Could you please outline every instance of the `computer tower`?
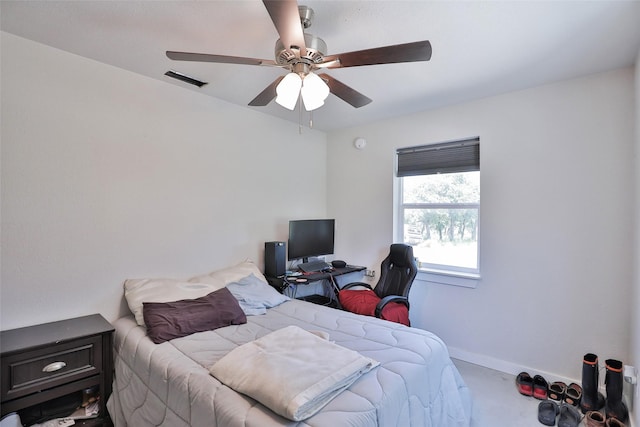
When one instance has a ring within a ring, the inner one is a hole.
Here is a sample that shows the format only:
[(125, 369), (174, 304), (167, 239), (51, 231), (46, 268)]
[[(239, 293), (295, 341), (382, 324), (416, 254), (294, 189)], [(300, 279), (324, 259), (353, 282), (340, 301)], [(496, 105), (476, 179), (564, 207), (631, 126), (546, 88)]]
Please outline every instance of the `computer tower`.
[(265, 242), (265, 276), (270, 277), (278, 277), (284, 275), (286, 270), (286, 247), (285, 242), (271, 241), (273, 242)]

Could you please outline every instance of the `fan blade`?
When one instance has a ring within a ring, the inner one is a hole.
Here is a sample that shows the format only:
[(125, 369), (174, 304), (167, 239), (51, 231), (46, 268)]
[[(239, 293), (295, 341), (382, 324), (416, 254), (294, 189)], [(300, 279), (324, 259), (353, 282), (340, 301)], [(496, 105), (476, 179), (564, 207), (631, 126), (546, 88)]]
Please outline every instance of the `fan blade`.
[(425, 40), (416, 42), (382, 47), (326, 56), (323, 61), (326, 65), (319, 64), (318, 67), (327, 68), (337, 68), (370, 65), (424, 61), (428, 61), (431, 57), (432, 51), (430, 42)]
[(285, 48), (289, 49), (293, 47), (299, 49), (302, 56), (306, 55), (306, 47), (297, 1), (295, 0), (262, 0), (271, 18)]
[(284, 75), (279, 77), (273, 82), (268, 86), (259, 94), (247, 105), (251, 106), (265, 106), (269, 104), (276, 96), (276, 87), (284, 77)]
[(325, 73), (319, 74), (319, 75), (327, 84), (329, 86), (330, 92), (351, 105), (356, 108), (369, 104), (372, 100), (348, 86)]
[(234, 64), (255, 65), (266, 65), (277, 66), (277, 64), (272, 60), (259, 59), (251, 58), (220, 55), (196, 53), (170, 51), (166, 51), (167, 57), (173, 60), (188, 61), (222, 63)]

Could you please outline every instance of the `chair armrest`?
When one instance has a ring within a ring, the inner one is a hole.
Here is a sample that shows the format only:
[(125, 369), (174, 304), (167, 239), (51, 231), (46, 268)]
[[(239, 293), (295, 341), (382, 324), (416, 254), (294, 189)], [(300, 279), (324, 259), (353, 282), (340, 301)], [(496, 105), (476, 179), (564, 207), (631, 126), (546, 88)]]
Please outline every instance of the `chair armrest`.
[(404, 304), (409, 310), (409, 302), (407, 297), (393, 295), (389, 295), (381, 299), (376, 306), (375, 311), (375, 317), (380, 318), (383, 308), (390, 302), (398, 302)]
[(348, 289), (352, 287), (359, 286), (363, 286), (369, 289), (369, 290), (373, 290), (373, 288), (368, 283), (360, 282), (354, 282), (345, 285), (341, 288), (340, 289), (340, 290), (344, 290)]

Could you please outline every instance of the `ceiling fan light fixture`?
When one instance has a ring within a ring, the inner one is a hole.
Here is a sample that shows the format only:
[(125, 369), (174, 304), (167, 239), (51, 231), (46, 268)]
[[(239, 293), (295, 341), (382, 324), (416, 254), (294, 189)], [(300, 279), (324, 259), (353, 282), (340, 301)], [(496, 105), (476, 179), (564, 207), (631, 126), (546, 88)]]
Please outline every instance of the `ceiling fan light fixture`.
[(297, 103), (297, 102), (303, 82), (300, 76), (296, 72), (291, 72), (284, 77), (276, 87), (276, 103), (290, 110), (294, 109)]
[[(369, 104), (373, 100), (320, 70), (376, 65), (426, 61), (431, 59), (432, 49), (429, 40), (390, 45), (336, 54), (326, 56), (327, 45), (321, 38), (304, 31), (310, 26), (314, 14), (311, 8), (297, 5), (297, 0), (263, 0), (264, 5), (279, 36), (275, 43), (274, 60), (214, 54), (172, 51), (166, 51), (166, 56), (172, 60), (280, 67), (289, 71), (287, 75), (278, 77), (253, 99), (249, 102), (249, 106), (267, 106), (275, 97), (276, 103), (290, 110), (294, 110), (299, 103), (301, 113), (303, 103), (308, 112), (323, 106), (329, 92), (357, 109)], [(315, 69), (319, 74), (312, 73)]]
[(309, 72), (304, 78), (302, 83), (301, 94), (305, 108), (308, 111), (315, 110), (323, 105), (330, 92), (330, 89), (326, 83), (317, 75), (311, 72)]

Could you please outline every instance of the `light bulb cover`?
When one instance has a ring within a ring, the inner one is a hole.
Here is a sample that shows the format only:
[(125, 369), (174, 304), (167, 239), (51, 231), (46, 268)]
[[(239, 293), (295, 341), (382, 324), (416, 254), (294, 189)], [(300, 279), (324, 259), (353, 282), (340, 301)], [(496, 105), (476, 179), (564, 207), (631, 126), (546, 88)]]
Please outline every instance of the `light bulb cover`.
[(294, 109), (296, 105), (303, 81), (299, 75), (295, 72), (291, 72), (285, 76), (276, 87), (276, 103), (290, 110)]
[(311, 72), (307, 74), (302, 82), (301, 94), (305, 108), (308, 111), (315, 110), (323, 105), (330, 92), (330, 89), (326, 83), (317, 75)]

